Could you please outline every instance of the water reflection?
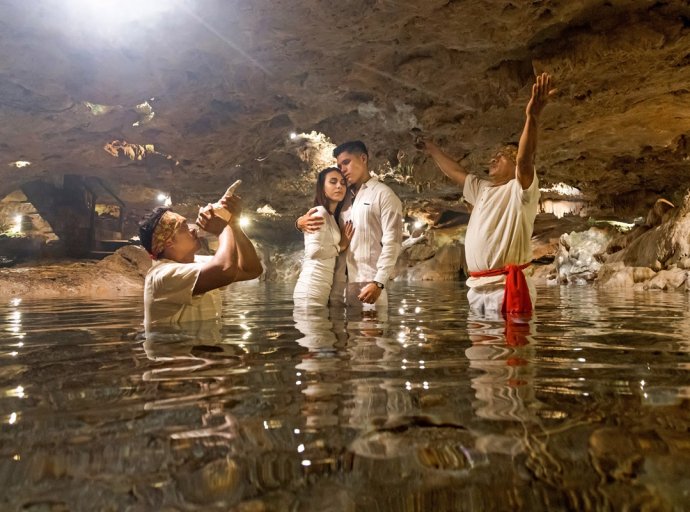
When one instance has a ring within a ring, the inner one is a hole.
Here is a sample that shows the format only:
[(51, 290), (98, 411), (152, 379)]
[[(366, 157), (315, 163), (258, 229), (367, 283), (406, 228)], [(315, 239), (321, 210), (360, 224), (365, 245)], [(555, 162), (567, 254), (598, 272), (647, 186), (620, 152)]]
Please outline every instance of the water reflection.
[(2, 509), (84, 509), (181, 510), (263, 509), (268, 510), (486, 510), (622, 509), (681, 510), (690, 508), (689, 388), (688, 299), (685, 294), (610, 293), (586, 287), (541, 289), (536, 318), (507, 325), (503, 321), (468, 315), (464, 289), (455, 283), (390, 288), (388, 317), (335, 310), (301, 312), (292, 309), (291, 287), (259, 284), (234, 285), (226, 295), (222, 321), (143, 333), (141, 298), (123, 299), (120, 303), (89, 301), (3, 301), (0, 312), (0, 468)]

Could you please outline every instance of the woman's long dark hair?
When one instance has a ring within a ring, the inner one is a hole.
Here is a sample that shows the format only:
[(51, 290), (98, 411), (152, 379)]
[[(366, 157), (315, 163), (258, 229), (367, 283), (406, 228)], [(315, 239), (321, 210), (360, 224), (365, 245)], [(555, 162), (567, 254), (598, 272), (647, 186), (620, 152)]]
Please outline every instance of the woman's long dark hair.
[[(329, 212), (329, 202), (330, 202), (325, 193), (325, 180), (327, 175), (332, 172), (337, 172), (342, 177), (344, 177), (340, 169), (334, 167), (330, 167), (320, 171), (317, 177), (314, 201), (313, 206), (322, 206)], [(344, 199), (337, 204), (334, 214), (333, 215), (337, 223), (339, 224), (339, 215), (344, 203)], [(347, 186), (346, 188), (346, 194), (347, 192)]]

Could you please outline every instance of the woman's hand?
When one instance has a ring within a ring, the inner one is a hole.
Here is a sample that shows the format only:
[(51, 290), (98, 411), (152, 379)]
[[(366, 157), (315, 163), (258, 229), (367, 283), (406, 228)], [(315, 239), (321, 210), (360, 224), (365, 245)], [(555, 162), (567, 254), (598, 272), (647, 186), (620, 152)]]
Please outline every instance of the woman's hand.
[(340, 226), (341, 237), (339, 245), (339, 252), (342, 252), (346, 250), (350, 243), (354, 234), (355, 229), (353, 225), (352, 221), (348, 221)]

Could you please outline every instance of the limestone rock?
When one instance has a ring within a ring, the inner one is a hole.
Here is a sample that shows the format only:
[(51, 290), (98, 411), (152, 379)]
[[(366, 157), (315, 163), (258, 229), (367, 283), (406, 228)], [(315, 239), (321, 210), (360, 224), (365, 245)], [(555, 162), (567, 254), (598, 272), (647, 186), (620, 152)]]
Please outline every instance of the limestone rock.
[(687, 277), (687, 270), (676, 268), (669, 270), (662, 270), (655, 275), (646, 285), (646, 289), (658, 289), (662, 290), (679, 288), (685, 284)]
[(132, 274), (144, 279), (153, 262), (149, 255), (143, 247), (134, 245), (127, 245), (117, 250), (114, 254), (103, 259), (98, 265), (103, 268), (126, 274)]
[(687, 163), (690, 118), (678, 115), (687, 105), (687, 4), (646, 0), (554, 2), (512, 2), (489, 0), (406, 2), (356, 1), (349, 10), (355, 32), (344, 30), (343, 6), (311, 0), (256, 0), (240, 8), (233, 2), (159, 2), (143, 2), (138, 9), (119, 9), (116, 17), (102, 9), (59, 0), (3, 1), (2, 54), (8, 56), (0, 80), (4, 122), (0, 128), (4, 160), (0, 166), (0, 197), (35, 179), (59, 179), (78, 168), (106, 180), (115, 190), (138, 185), (170, 192), (175, 205), (199, 205), (215, 199), (236, 177), (244, 179), (243, 194), (249, 212), (268, 203), (280, 214), (300, 211), (312, 194), (314, 162), (332, 162), (325, 147), (307, 143), (313, 132), (336, 142), (360, 137), (370, 145), (373, 169), (385, 176), (391, 168), (407, 200), (442, 196), (447, 185), (429, 159), (413, 150), (409, 129), (418, 127), (433, 135), (472, 172), (483, 172), (496, 145), (518, 138), (534, 72), (551, 71), (561, 92), (543, 115), (539, 144), (540, 178), (544, 183), (566, 182), (581, 189), (588, 199), (628, 209), (645, 209), (657, 199), (649, 190), (665, 192), (675, 203), (677, 192), (690, 185)]
[(633, 288), (635, 284), (643, 283), (655, 277), (657, 273), (647, 267), (627, 267), (621, 262), (616, 262), (612, 263), (605, 263), (600, 267), (596, 281), (596, 284), (610, 288)]
[(584, 232), (561, 235), (559, 252), (556, 258), (556, 266), (559, 283), (583, 284), (594, 281), (602, 264), (601, 256), (612, 237), (612, 230), (597, 227), (593, 227)]

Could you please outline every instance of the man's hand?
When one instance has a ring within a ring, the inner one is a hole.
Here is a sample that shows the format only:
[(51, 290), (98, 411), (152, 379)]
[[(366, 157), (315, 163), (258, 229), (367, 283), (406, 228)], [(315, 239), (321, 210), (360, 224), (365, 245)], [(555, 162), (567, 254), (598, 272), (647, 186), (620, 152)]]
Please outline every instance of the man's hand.
[(349, 245), (354, 234), (355, 229), (353, 225), (352, 221), (348, 221), (340, 226), (341, 237), (339, 245), (339, 252), (345, 251)]
[(526, 108), (526, 114), (528, 118), (530, 117), (537, 118), (539, 117), (543, 109), (550, 99), (557, 91), (556, 89), (551, 89), (551, 79), (550, 75), (546, 73), (542, 73), (541, 75), (537, 76), (536, 81), (532, 88), (532, 95)]
[(216, 215), (211, 204), (208, 205), (200, 209), (196, 221), (197, 226), (203, 230), (217, 236), (219, 236), (228, 224), (224, 219)]
[(231, 215), (231, 219), (227, 222), (231, 224), (239, 223), (243, 207), (241, 197), (235, 194), (231, 194), (231, 195), (223, 197), (220, 202)]
[(358, 298), (361, 302), (370, 304), (374, 304), (379, 297), (382, 291), (377, 285), (373, 283), (369, 283), (363, 288), (358, 296)]
[(416, 149), (423, 152), (428, 153), (438, 148), (433, 141), (427, 138), (419, 133), (413, 133), (413, 144)]
[(299, 230), (305, 233), (313, 233), (317, 232), (321, 228), (324, 223), (324, 218), (320, 215), (316, 214), (318, 208), (315, 207), (310, 210), (304, 215), (298, 218), (296, 225)]

